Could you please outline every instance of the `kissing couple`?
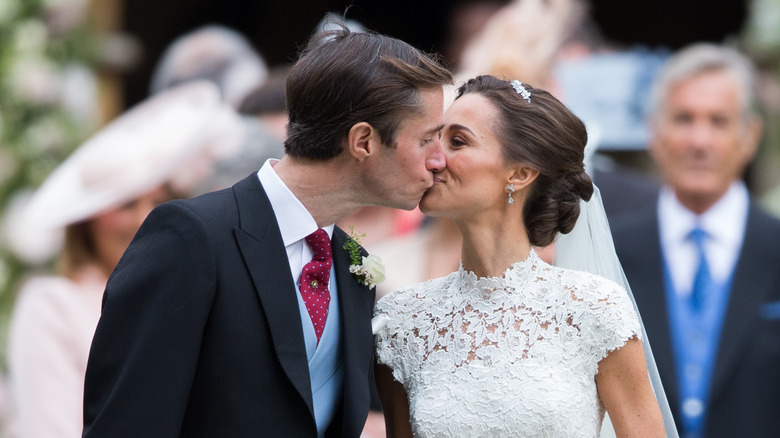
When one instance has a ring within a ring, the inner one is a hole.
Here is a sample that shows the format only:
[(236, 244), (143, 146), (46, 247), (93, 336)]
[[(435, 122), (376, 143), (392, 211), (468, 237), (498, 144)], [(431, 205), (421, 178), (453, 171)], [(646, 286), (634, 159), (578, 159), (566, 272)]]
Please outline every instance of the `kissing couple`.
[[(459, 87), (456, 101), (445, 112), (443, 87), (452, 83), (452, 75), (432, 57), (397, 39), (369, 32), (356, 33), (339, 24), (336, 29), (314, 35), (290, 71), (286, 84), (289, 119), (284, 158), (270, 161), (231, 188), (159, 206), (149, 215), (110, 277), (87, 366), (84, 407), (84, 437), (251, 437), (359, 437), (367, 417), (374, 387), (378, 390), (389, 436), (598, 436), (606, 409), (618, 436), (664, 436), (664, 419), (648, 376), (640, 320), (624, 287), (602, 277), (546, 264), (534, 252), (574, 228), (583, 201), (590, 200), (595, 188), (582, 167), (587, 136), (584, 124), (550, 93), (512, 79), (479, 75)], [(424, 214), (452, 218), (464, 236), (460, 269), (446, 277), (392, 292), (375, 305), (374, 270), (360, 269), (368, 253), (334, 224), (361, 206), (382, 206), (411, 210), (419, 204)], [(378, 332), (372, 336), (372, 316)]]

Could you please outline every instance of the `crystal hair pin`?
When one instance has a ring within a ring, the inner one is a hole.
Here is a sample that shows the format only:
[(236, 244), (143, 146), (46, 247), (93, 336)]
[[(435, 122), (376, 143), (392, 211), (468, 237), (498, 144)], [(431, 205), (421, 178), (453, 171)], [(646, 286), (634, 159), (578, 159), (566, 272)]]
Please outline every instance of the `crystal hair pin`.
[(529, 103), (531, 103), (531, 97), (530, 99), (531, 93), (521, 84), (523, 83), (517, 80), (512, 80), (510, 83), (511, 85), (518, 94)]

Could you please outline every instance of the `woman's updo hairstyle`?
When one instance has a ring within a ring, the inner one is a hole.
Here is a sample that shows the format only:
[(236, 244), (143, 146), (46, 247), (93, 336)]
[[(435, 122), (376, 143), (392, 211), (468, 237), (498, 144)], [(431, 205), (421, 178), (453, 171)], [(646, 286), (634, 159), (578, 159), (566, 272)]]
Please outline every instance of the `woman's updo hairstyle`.
[(502, 146), (504, 158), (511, 163), (520, 163), (537, 170), (541, 173), (530, 187), (530, 192), (524, 207), (523, 216), (531, 244), (540, 247), (546, 246), (554, 241), (558, 233), (568, 234), (573, 228), (580, 212), (580, 199), (589, 200), (593, 192), (592, 181), (585, 171), (583, 163), (587, 134), (585, 124), (562, 103), (546, 91), (523, 84), (516, 90), (512, 82), (501, 80), (493, 76), (483, 75), (470, 80), (459, 88), (457, 97), (472, 93), (480, 94), (488, 99), (498, 108), (500, 116), (495, 125), (497, 136)]

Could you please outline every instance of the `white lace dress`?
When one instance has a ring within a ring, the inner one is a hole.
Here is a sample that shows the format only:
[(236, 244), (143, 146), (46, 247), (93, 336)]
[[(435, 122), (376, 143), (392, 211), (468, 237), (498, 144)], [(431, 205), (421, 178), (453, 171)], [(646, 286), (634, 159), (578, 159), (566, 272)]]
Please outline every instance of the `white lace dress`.
[(412, 429), (416, 437), (598, 437), (605, 410), (598, 396), (595, 380), (600, 360), (641, 332), (637, 315), (625, 291), (618, 285), (601, 277), (547, 265), (532, 251), (527, 259), (510, 267), (501, 278), (480, 278), (462, 269), (447, 276), (394, 291), (377, 302), (375, 315), (386, 324), (376, 333), (377, 360), (393, 369), (394, 378), (403, 384), (408, 395)]

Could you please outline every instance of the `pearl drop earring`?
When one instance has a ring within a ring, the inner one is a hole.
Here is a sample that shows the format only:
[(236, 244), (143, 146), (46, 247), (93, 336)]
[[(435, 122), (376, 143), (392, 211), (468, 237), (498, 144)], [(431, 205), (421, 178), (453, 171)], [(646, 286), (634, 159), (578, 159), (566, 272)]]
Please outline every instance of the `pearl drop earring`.
[(507, 185), (506, 190), (508, 193), (508, 205), (513, 205), (514, 201), (512, 195), (514, 192), (514, 186), (510, 184), (511, 185)]

